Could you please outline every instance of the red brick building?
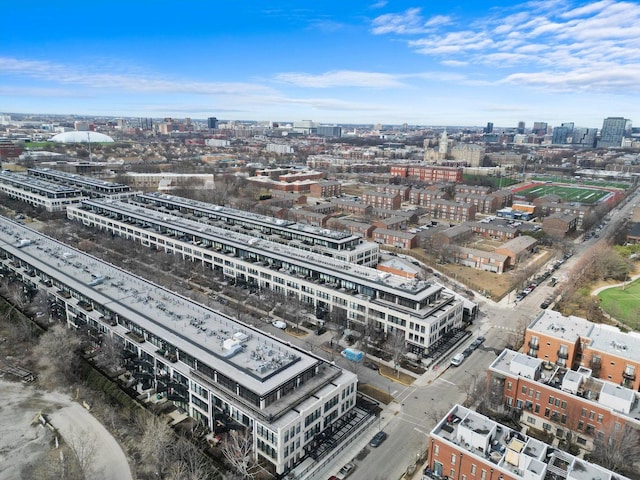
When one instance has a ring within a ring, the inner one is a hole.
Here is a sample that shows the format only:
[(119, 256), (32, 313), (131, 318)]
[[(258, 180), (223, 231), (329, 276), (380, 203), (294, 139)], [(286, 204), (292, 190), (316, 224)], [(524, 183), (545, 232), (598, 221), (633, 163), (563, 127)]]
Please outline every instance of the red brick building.
[(595, 324), (583, 318), (572, 316), (567, 317), (555, 311), (545, 310), (530, 324), (525, 333), (525, 351), (529, 355), (559, 366), (576, 369), (582, 366), (591, 370), (593, 377), (609, 381), (636, 391), (640, 390), (640, 336), (634, 333), (623, 333), (617, 327), (601, 324)]
[(341, 187), (341, 183), (337, 181), (331, 180), (325, 180), (310, 185), (309, 190), (309, 195), (313, 197), (320, 198), (325, 198), (339, 196), (342, 192)]
[(450, 182), (457, 183), (462, 182), (463, 174), (463, 168), (459, 167), (430, 166), (414, 165), (404, 166), (400, 165), (392, 165), (390, 171), (391, 175), (406, 178), (414, 178), (417, 180), (425, 182)]
[(362, 194), (362, 202), (367, 205), (370, 205), (375, 208), (394, 210), (399, 210), (401, 206), (402, 200), (400, 194), (396, 193), (387, 193), (381, 192), (369, 191)]

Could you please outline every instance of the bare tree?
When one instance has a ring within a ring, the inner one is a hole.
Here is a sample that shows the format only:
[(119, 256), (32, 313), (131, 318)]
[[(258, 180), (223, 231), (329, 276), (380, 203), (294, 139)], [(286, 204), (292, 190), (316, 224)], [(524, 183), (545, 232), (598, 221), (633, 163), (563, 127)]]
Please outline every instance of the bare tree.
[(94, 472), (94, 462), (98, 452), (97, 438), (94, 433), (87, 430), (81, 430), (77, 431), (73, 429), (65, 440), (66, 443), (75, 456), (79, 468), (85, 478), (91, 478), (101, 472)]
[(222, 443), (222, 453), (233, 469), (243, 479), (254, 479), (258, 472), (258, 465), (256, 456), (253, 447), (253, 439), (251, 433), (246, 430), (231, 430)]
[(124, 346), (117, 336), (105, 334), (102, 339), (98, 353), (96, 357), (97, 363), (107, 370), (114, 372), (118, 370), (122, 363), (124, 350)]
[(184, 438), (179, 438), (172, 447), (172, 456), (174, 460), (169, 469), (167, 477), (170, 480), (213, 480), (218, 472), (206, 459), (202, 452), (190, 441)]
[(81, 339), (74, 330), (58, 323), (41, 335), (38, 343), (34, 349), (35, 356), (38, 360), (38, 365), (40, 369), (40, 375), (41, 379), (50, 379), (54, 385), (58, 381), (69, 383), (76, 379), (79, 351), (81, 344)]
[(399, 369), (400, 363), (406, 350), (405, 331), (396, 328), (393, 332), (389, 333), (387, 339), (386, 344), (386, 348), (392, 356), (393, 365), (396, 372), (399, 377)]
[(635, 462), (640, 456), (640, 433), (638, 429), (628, 424), (612, 424), (607, 430), (601, 438), (597, 438), (594, 442), (594, 449), (591, 456), (594, 461), (604, 467), (614, 472), (622, 473), (634, 478), (639, 478), (639, 473)]
[(147, 470), (162, 476), (170, 460), (165, 453), (173, 443), (175, 439), (174, 434), (170, 427), (160, 418), (146, 412), (142, 412), (137, 416), (136, 421), (142, 433), (138, 447)]

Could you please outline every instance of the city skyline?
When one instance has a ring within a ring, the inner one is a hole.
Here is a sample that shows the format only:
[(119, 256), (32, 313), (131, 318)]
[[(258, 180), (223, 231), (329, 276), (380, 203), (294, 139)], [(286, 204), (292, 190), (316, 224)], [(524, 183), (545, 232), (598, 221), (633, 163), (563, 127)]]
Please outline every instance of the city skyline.
[(534, 121), (548, 122), (551, 127), (573, 121), (577, 126), (601, 128), (604, 117), (640, 118), (640, 85), (640, 4), (619, 1), (579, 2), (542, 1), (517, 4), (496, 0), (482, 4), (458, 1), (455, 5), (429, 5), (406, 1), (352, 2), (346, 12), (343, 5), (332, 1), (311, 5), (293, 1), (278, 3), (277, 7), (215, 4), (176, 8), (164, 0), (151, 5), (114, 1), (107, 10), (99, 5), (69, 2), (62, 6), (41, 2), (6, 5), (0, 25), (3, 40), (0, 49), (0, 104), (6, 112), (110, 116), (179, 117), (269, 120), (312, 120), (325, 123), (366, 123), (436, 125), (514, 125), (523, 120), (529, 129)]

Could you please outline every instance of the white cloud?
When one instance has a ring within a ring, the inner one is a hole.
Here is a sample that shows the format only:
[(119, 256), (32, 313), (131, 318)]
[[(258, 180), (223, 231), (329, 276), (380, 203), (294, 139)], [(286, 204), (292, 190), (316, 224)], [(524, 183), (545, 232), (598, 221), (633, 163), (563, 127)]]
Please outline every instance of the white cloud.
[(627, 72), (635, 72), (640, 59), (640, 4), (626, 1), (606, 0), (577, 5), (571, 1), (553, 0), (525, 2), (508, 9), (507, 16), (503, 10), (491, 10), (485, 17), (465, 20), (456, 25), (451, 17), (443, 16), (443, 22), (433, 21), (427, 30), (419, 9), (410, 9), (398, 14), (388, 14), (375, 18), (371, 24), (375, 34), (401, 33), (418, 37), (408, 40), (407, 45), (418, 53), (435, 58), (443, 65), (453, 67), (474, 66), (501, 67), (512, 71), (503, 78), (506, 83), (529, 85), (543, 84), (556, 89), (588, 89), (594, 91), (620, 91), (623, 87), (636, 91), (640, 88), (640, 82)]
[(420, 8), (411, 8), (400, 14), (385, 14), (375, 18), (372, 22), (372, 32), (377, 35), (390, 33), (401, 34), (413, 34), (425, 32), (425, 20), (420, 14)]
[(398, 77), (391, 74), (373, 72), (351, 71), (346, 71), (332, 71), (316, 75), (312, 74), (292, 72), (290, 73), (282, 73), (276, 76), (276, 80), (300, 87), (320, 88), (341, 87), (360, 87), (379, 88), (402, 87), (403, 83), (399, 81)]
[(99, 71), (92, 71), (92, 67), (86, 65), (81, 68), (73, 65), (66, 65), (43, 61), (25, 60), (7, 57), (0, 57), (0, 71), (8, 74), (70, 85), (76, 85), (91, 88), (138, 93), (180, 93), (206, 95), (234, 95), (252, 93), (273, 93), (272, 89), (259, 84), (239, 82), (200, 82), (188, 80), (173, 79), (135, 73), (103, 73)]

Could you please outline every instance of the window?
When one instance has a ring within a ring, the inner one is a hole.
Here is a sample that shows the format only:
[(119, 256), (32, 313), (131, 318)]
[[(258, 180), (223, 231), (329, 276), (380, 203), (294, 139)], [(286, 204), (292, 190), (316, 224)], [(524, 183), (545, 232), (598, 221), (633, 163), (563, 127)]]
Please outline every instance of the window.
[(527, 392), (527, 387), (525, 386), (523, 386), (521, 392), (523, 393), (521, 394), (526, 394)]
[(553, 405), (554, 401), (554, 397), (550, 396), (549, 399), (548, 403), (551, 405)]
[(438, 456), (439, 452), (439, 445), (434, 445), (434, 456)]
[(455, 465), (456, 461), (456, 456), (457, 455), (453, 454), (451, 456), (451, 462), (449, 462), (453, 465)]
[(562, 401), (561, 403), (561, 407), (562, 409), (566, 409), (567, 405), (566, 401)]
[(513, 386), (512, 382), (508, 381), (510, 382), (507, 382), (507, 390), (512, 390), (512, 386)]
[(530, 425), (534, 426), (536, 422), (535, 418), (529, 416), (528, 418), (527, 416), (527, 421)]
[(597, 422), (599, 423), (603, 423), (603, 416), (602, 414), (598, 414), (597, 418)]
[(476, 474), (476, 472), (477, 468), (475, 464), (472, 464), (471, 469), (471, 474), (475, 476)]

